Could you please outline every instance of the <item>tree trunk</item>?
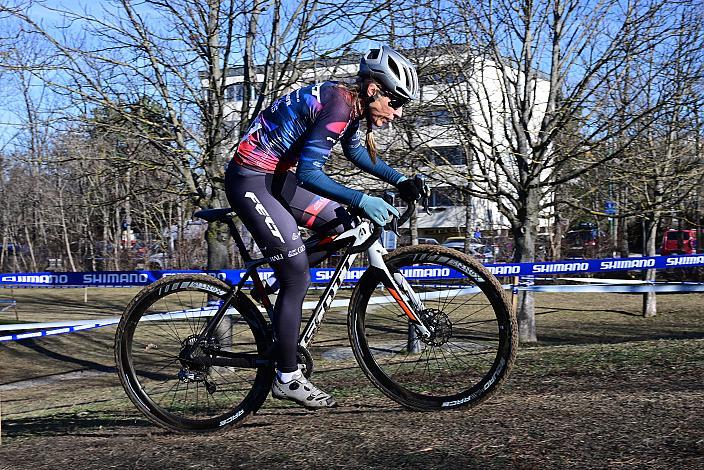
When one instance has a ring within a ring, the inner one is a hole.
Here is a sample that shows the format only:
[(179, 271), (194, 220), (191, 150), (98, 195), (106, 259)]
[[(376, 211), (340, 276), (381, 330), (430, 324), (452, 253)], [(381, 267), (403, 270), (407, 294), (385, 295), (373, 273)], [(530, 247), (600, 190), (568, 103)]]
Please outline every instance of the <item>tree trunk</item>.
[(64, 206), (63, 193), (63, 189), (60, 189), (58, 194), (61, 223), (63, 239), (69, 263), (73, 272), (78, 272), (74, 261), (72, 251), (66, 218)]
[[(617, 219), (620, 226), (618, 233), (619, 253), (621, 258), (629, 258), (630, 252), (628, 241), (628, 217), (622, 217)], [(629, 204), (628, 195), (628, 188), (624, 188), (624, 190), (620, 193), (618, 202), (619, 208), (623, 207), (624, 209)]]
[(552, 234), (552, 239), (550, 240), (551, 248), (551, 258), (554, 262), (554, 260), (560, 260), (562, 256), (561, 251), (562, 242), (563, 234), (563, 221), (559, 214), (558, 210), (556, 210), (554, 220), (554, 226)]
[[(421, 342), (419, 339), (415, 327), (409, 321), (408, 330), (407, 351), (412, 354), (419, 354), (422, 350)], [(413, 245), (418, 245), (417, 209), (412, 214), (409, 220), (410, 244)]]
[(473, 220), (472, 213), (472, 200), (470, 195), (466, 194), (464, 196), (465, 218), (465, 234), (464, 253), (471, 254), (470, 249), (470, 244), (472, 241), (474, 230), (473, 232), (472, 225)]
[[(228, 243), (230, 237), (228, 227), (224, 224), (220, 223), (210, 222), (206, 234), (207, 246), (208, 264), (207, 268), (210, 270), (218, 270), (229, 268)], [(231, 344), (233, 323), (231, 316), (225, 315), (217, 327), (217, 334), (221, 341), (221, 346), (230, 348)], [(208, 300), (213, 301), (217, 300), (215, 296), (211, 296)]]
[(620, 257), (624, 258), (628, 258), (630, 255), (630, 251), (628, 241), (628, 217), (618, 218), (618, 221), (621, 226), (619, 232), (619, 253)]
[(410, 244), (413, 245), (418, 245), (418, 224), (417, 211), (418, 210), (414, 211), (409, 220)]
[(31, 270), (35, 272), (38, 271), (38, 268), (34, 251), (34, 245), (33, 241), (30, 237), (30, 234), (27, 226), (25, 223), (24, 228), (26, 242), (29, 250), (31, 261)]
[[(644, 256), (655, 256), (656, 246), (655, 242), (657, 225), (656, 221), (651, 219), (646, 222), (644, 226)], [(655, 292), (648, 292), (643, 294), (643, 317), (653, 317), (657, 315), (657, 304)], [(656, 278), (656, 269), (649, 269), (644, 272), (643, 280), (647, 281), (654, 282)]]
[[(519, 225), (512, 227), (516, 247), (515, 262), (533, 262), (535, 258), (535, 243), (537, 238), (539, 194), (533, 191), (527, 193), (525, 197), (525, 209), (519, 211)], [(517, 317), (519, 324), (519, 342), (524, 343), (537, 343), (537, 331), (535, 317), (534, 295), (529, 291), (520, 291), (518, 296)], [(532, 276), (528, 279), (532, 281)]]
[(228, 252), (230, 235), (227, 226), (221, 223), (216, 223), (210, 222), (206, 234), (208, 262), (208, 269), (213, 270), (227, 269), (229, 266), (229, 257)]

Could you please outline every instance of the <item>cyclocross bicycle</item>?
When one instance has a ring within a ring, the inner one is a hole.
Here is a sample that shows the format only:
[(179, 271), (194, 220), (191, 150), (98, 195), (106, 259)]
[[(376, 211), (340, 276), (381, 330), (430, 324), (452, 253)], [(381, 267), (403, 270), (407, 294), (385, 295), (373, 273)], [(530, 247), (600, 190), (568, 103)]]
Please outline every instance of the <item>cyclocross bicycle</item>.
[[(475, 406), (495, 393), (513, 365), (517, 347), (517, 326), (514, 312), (500, 283), (478, 261), (456, 250), (430, 245), (407, 246), (387, 253), (379, 241), (382, 228), (357, 217), (355, 227), (335, 237), (312, 237), (306, 241), (307, 252), (340, 251), (342, 256), (299, 338), (299, 365), (308, 377), (313, 371), (313, 359), (308, 350), (336, 294), (356, 257), (367, 251), (368, 267), (354, 287), (349, 301), (347, 327), (350, 345), (358, 364), (374, 385), (392, 400), (414, 410), (438, 410)], [(168, 276), (146, 287), (130, 302), (120, 320), (115, 339), (115, 356), (120, 379), (130, 400), (155, 424), (174, 431), (207, 432), (238, 425), (259, 409), (269, 394), (275, 372), (271, 318), (273, 306), (265, 294), (260, 268), (268, 262), (264, 259), (251, 259), (232, 218), (232, 209), (203, 210), (194, 214), (208, 222), (226, 222), (248, 268), (238, 283), (233, 286), (206, 274), (181, 274)], [(412, 203), (397, 222), (402, 225), (416, 208)], [(260, 308), (245, 292), (250, 286), (260, 300)]]

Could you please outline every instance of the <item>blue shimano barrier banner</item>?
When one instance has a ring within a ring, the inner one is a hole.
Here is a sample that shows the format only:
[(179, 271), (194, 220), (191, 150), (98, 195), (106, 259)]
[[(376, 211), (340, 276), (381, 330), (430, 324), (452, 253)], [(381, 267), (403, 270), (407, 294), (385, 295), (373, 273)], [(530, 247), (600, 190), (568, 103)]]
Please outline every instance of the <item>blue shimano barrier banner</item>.
[[(126, 271), (74, 272), (51, 272), (0, 274), (0, 287), (122, 287), (145, 286), (165, 276), (187, 273), (206, 273), (231, 284), (239, 282), (246, 271), (242, 270), (201, 271), (193, 270), (170, 270), (168, 271)], [(586, 259), (565, 260), (552, 262), (505, 264), (487, 264), (486, 266), (496, 277), (517, 276), (592, 273), (631, 270), (683, 268), (704, 266), (704, 254), (692, 255), (643, 257), (635, 258)], [(404, 275), (411, 279), (453, 278), (460, 277), (459, 273), (446, 267), (423, 266), (404, 270)], [(334, 268), (312, 268), (311, 273), (312, 282), (325, 283), (333, 276)], [(356, 282), (361, 276), (366, 268), (351, 268), (346, 275), (346, 281)], [(260, 274), (264, 279), (274, 273), (271, 269), (261, 269)]]
[[(49, 272), (6, 274), (0, 274), (0, 286), (13, 286), (90, 287), (106, 286), (120, 287), (146, 286), (164, 277), (180, 274), (193, 273), (205, 273), (229, 283), (238, 283), (245, 271), (241, 270), (203, 271), (195, 270), (170, 270), (166, 271), (109, 271), (87, 272)], [(259, 272), (263, 278), (269, 277), (274, 271), (264, 269)]]

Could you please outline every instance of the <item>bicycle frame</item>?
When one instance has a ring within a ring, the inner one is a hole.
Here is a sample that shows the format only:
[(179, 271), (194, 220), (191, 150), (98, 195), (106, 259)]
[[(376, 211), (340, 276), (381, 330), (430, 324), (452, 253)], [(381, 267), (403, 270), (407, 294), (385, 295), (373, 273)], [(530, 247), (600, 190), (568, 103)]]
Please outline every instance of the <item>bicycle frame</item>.
[[(382, 257), (388, 252), (376, 239), (373, 244), (366, 250), (369, 261), (369, 269), (377, 269), (382, 275), (382, 282), (387, 289), (406, 314), (411, 322), (415, 324), (420, 334), (424, 336), (429, 336), (430, 332), (415, 313), (423, 309), (423, 305), (402, 276), (397, 276), (402, 280), (400, 288), (396, 278), (389, 271)], [(299, 346), (306, 347), (311, 343), (326, 313), (329, 309), (351, 266), (358, 254), (349, 249), (342, 258), (299, 338)], [(368, 222), (362, 222), (360, 225), (339, 235), (338, 240), (353, 239), (352, 247), (360, 246), (373, 235), (369, 228)]]
[[(347, 250), (343, 256), (320, 298), (299, 338), (299, 346), (306, 348), (311, 344), (322, 322), (346, 276), (349, 269), (356, 258), (363, 250), (358, 249), (369, 244), (371, 237), (378, 237), (378, 232), (371, 229), (368, 221), (362, 221), (355, 227), (334, 238), (335, 245), (347, 246)], [(423, 303), (400, 273), (392, 275), (382, 258), (388, 252), (376, 238), (366, 250), (369, 261), (369, 269), (376, 270), (382, 283), (414, 326), (420, 336), (427, 337), (431, 334), (418, 313), (424, 310)], [(268, 263), (266, 259), (252, 259), (246, 256), (247, 270), (238, 284), (231, 287), (217, 313), (213, 316), (192, 346), (187, 351), (187, 355), (199, 344), (205, 342), (215, 329), (225, 314), (232, 300), (242, 289), (249, 278), (254, 282), (255, 288), (263, 292), (263, 283), (256, 268)], [(211, 358), (209, 363), (213, 365), (233, 365), (232, 360), (244, 359), (253, 366), (252, 358), (239, 354), (233, 354), (226, 351), (213, 351), (213, 355), (228, 358), (223, 361)], [(273, 306), (265, 295), (262, 297), (265, 308), (271, 316)], [(236, 241), (241, 241), (235, 228), (233, 235)], [(333, 241), (332, 237), (323, 241)], [(316, 244), (312, 249), (321, 246)]]

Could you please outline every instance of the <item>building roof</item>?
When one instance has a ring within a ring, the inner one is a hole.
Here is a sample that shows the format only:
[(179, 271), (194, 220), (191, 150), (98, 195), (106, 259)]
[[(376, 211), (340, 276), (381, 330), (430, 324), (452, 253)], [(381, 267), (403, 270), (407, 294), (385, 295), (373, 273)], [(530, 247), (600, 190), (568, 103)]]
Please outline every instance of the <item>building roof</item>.
[[(450, 52), (463, 53), (468, 53), (475, 57), (483, 57), (490, 60), (493, 58), (484, 50), (480, 50), (467, 44), (442, 44), (444, 45), (420, 47), (411, 49), (397, 49), (403, 54), (415, 59), (433, 57), (440, 57)], [(302, 60), (298, 63), (302, 69), (331, 68), (348, 65), (357, 64), (361, 58), (363, 52), (353, 51), (349, 51), (337, 56), (321, 56), (316, 58)], [(227, 69), (227, 77), (241, 77), (244, 73), (244, 65), (236, 65)], [(255, 73), (259, 74), (264, 73), (265, 66), (261, 65), (255, 65)], [(544, 80), (549, 79), (548, 75), (540, 71), (535, 71), (538, 77)], [(208, 71), (200, 71), (198, 76), (202, 81), (208, 77)], [(515, 62), (512, 58), (504, 58), (511, 62)], [(517, 67), (517, 64), (513, 63), (513, 67)]]

